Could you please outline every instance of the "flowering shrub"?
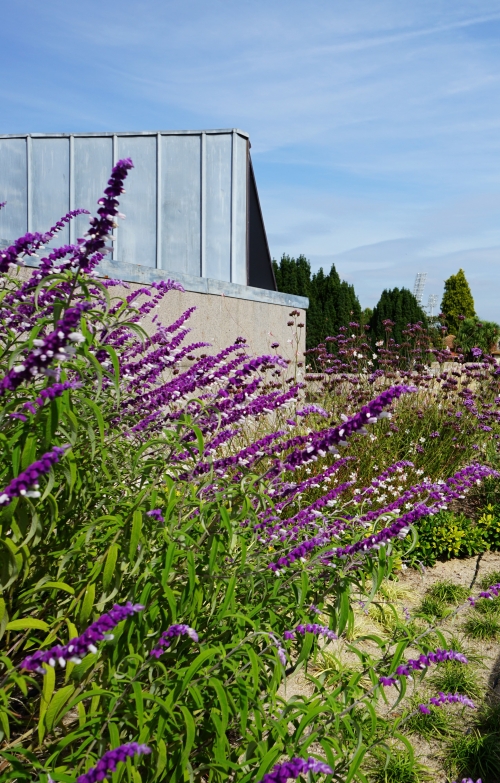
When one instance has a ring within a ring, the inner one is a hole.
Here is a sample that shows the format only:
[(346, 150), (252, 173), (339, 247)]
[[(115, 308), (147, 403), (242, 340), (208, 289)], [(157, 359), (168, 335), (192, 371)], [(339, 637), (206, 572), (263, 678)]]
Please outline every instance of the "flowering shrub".
[[(341, 781), (364, 780), (362, 769), (367, 752), (399, 734), (404, 722), (375, 708), (392, 690), (404, 696), (408, 674), (448, 660), (467, 661), (454, 650), (432, 648), (431, 628), (398, 642), (373, 635), (368, 646), (360, 638), (348, 647), (360, 661), (360, 670), (346, 683), (340, 671), (326, 680), (311, 669), (318, 649), (344, 639), (353, 622), (353, 604), (372, 602), (399, 557), (395, 541), (412, 548), (414, 522), (439, 511), (495, 471), (476, 462), (454, 465), (454, 475), (440, 482), (422, 476), (406, 457), (373, 472), (365, 484), (351, 471), (352, 455), (339, 456), (352, 439), (380, 432), (395, 406), (419, 395), (412, 378), (380, 389), (330, 423), (315, 404), (302, 406), (299, 383), (283, 384), (287, 363), (277, 355), (249, 357), (242, 337), (217, 355), (205, 354), (206, 344), (187, 342), (189, 310), (172, 325), (160, 323), (154, 307), (178, 284), (168, 280), (119, 296), (117, 280), (97, 280), (95, 271), (119, 216), (118, 201), (131, 160), (116, 165), (86, 237), (44, 256), (30, 276), (17, 274), (20, 255), (38, 252), (56, 233), (28, 235), (0, 253), (2, 275), (0, 300), (1, 500), (0, 612), (2, 637), (0, 723), (3, 741), (0, 768), (4, 780), (101, 781), (113, 773), (131, 780), (264, 781), (292, 779), (303, 773), (330, 775)], [(308, 681), (307, 695), (295, 686), (300, 676)], [(409, 644), (421, 657), (404, 660)], [(439, 704), (453, 702), (454, 695), (439, 695)], [(390, 500), (383, 490), (396, 487)]]

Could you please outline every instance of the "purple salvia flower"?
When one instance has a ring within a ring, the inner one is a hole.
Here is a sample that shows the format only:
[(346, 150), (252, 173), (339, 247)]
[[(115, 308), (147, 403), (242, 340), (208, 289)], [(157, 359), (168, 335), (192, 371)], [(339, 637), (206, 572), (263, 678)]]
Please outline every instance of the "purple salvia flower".
[(465, 664), (469, 662), (466, 656), (453, 650), (447, 650), (439, 649), (434, 652), (430, 652), (426, 654), (421, 654), (418, 659), (409, 659), (407, 663), (399, 665), (394, 674), (387, 677), (379, 677), (379, 683), (385, 686), (395, 685), (397, 681), (393, 675), (411, 677), (413, 671), (421, 671), (427, 668), (431, 665), (447, 661), (457, 661)]
[(270, 633), (268, 635), (271, 642), (276, 649), (278, 657), (283, 666), (286, 666), (287, 661), (286, 652), (282, 646), (280, 641), (274, 634)]
[(53, 465), (59, 462), (68, 447), (60, 447), (54, 446), (52, 450), (44, 454), (41, 458), (30, 465), (8, 484), (0, 494), (0, 506), (7, 506), (15, 497), (40, 497), (38, 481), (39, 477), (49, 472)]
[[(463, 778), (461, 782), (458, 782), (459, 783), (482, 783), (482, 781), (483, 780), (479, 779), (476, 781), (475, 782), (472, 778), (468, 777), (469, 778)], [(458, 783), (457, 782), (453, 782), (456, 783)]]
[(37, 411), (36, 406), (41, 407), (43, 406), (46, 400), (52, 400), (62, 395), (67, 390), (80, 388), (82, 384), (80, 382), (66, 381), (62, 383), (55, 383), (41, 390), (38, 397), (32, 402), (27, 402), (23, 404), (23, 407), (27, 409), (30, 413), (35, 414)]
[[(439, 692), (438, 696), (430, 698), (429, 703), (430, 704), (437, 707), (450, 703), (459, 703), (470, 708), (475, 709), (475, 704), (467, 697), (462, 694), (457, 693), (453, 694), (446, 694), (442, 692)], [(418, 707), (419, 711), (424, 714), (431, 714), (431, 711), (427, 705), (423, 704), (419, 704)]]
[(296, 779), (302, 774), (312, 773), (333, 774), (333, 770), (325, 763), (311, 757), (306, 760), (299, 758), (293, 758), (287, 762), (276, 764), (270, 772), (264, 775), (259, 783), (285, 783), (290, 779)]
[(91, 307), (90, 302), (81, 302), (72, 307), (67, 308), (62, 317), (57, 323), (56, 329), (43, 338), (34, 341), (36, 347), (23, 359), (22, 363), (12, 368), (0, 382), (0, 397), (4, 394), (6, 390), (14, 390), (24, 381), (30, 379), (40, 372), (44, 372), (54, 359), (59, 360), (70, 358), (65, 347), (68, 342), (81, 342), (84, 338), (80, 333), (74, 331), (79, 325), (82, 314)]
[(329, 418), (329, 414), (320, 406), (316, 404), (307, 404), (302, 409), (297, 411), (295, 415), (304, 417), (311, 414), (317, 414), (325, 418)]
[(162, 522), (164, 522), (164, 517), (162, 516), (161, 509), (154, 509), (147, 512), (146, 515), (155, 519), (155, 521)]
[(82, 635), (70, 640), (65, 646), (57, 645), (47, 650), (39, 650), (29, 655), (21, 662), (20, 667), (29, 670), (45, 674), (45, 670), (40, 664), (45, 663), (53, 667), (58, 663), (63, 668), (68, 660), (77, 664), (89, 653), (97, 653), (96, 643), (106, 639), (112, 639), (113, 637), (110, 631), (129, 616), (143, 610), (144, 606), (128, 602), (123, 606), (115, 604), (109, 612), (103, 615), (86, 629)]
[(171, 644), (171, 640), (182, 635), (187, 635), (194, 641), (198, 642), (198, 633), (192, 628), (185, 624), (175, 624), (170, 626), (167, 630), (162, 633), (156, 646), (150, 651), (150, 655), (158, 659)]
[(384, 408), (389, 406), (395, 400), (404, 394), (417, 391), (416, 387), (400, 385), (386, 390), (365, 406), (356, 414), (339, 425), (323, 432), (315, 433), (308, 446), (303, 450), (296, 450), (287, 456), (284, 465), (278, 464), (268, 473), (270, 477), (282, 471), (283, 467), (287, 470), (294, 470), (304, 464), (325, 456), (329, 452), (338, 453), (337, 445), (346, 445), (348, 437), (357, 432), (362, 434), (366, 432), (366, 425), (376, 423), (378, 419), (385, 417)]
[(78, 777), (76, 783), (97, 783), (106, 779), (110, 773), (115, 772), (117, 765), (136, 755), (147, 754), (151, 753), (151, 749), (147, 745), (131, 742), (120, 746), (117, 748), (106, 752), (98, 762), (95, 767), (90, 768), (87, 772)]
[(475, 605), (478, 599), (482, 598), (492, 600), (500, 594), (500, 583), (498, 583), (488, 587), (485, 591), (480, 592), (477, 597), (469, 596), (467, 600), (469, 601), (472, 606), (476, 606)]
[(88, 214), (88, 210), (79, 209), (70, 211), (53, 226), (48, 232), (42, 233), (37, 232), (33, 233), (29, 232), (15, 241), (13, 245), (0, 250), (0, 273), (4, 273), (8, 271), (10, 265), (19, 264), (19, 256), (24, 255), (36, 255), (36, 251), (42, 246), (48, 243), (59, 230), (70, 220), (74, 217), (81, 214)]
[(307, 623), (305, 624), (298, 624), (294, 630), (288, 630), (284, 632), (284, 638), (287, 640), (295, 639), (297, 634), (304, 636), (307, 633), (311, 633), (317, 636), (322, 636), (330, 641), (338, 639), (337, 634), (325, 626), (314, 623)]

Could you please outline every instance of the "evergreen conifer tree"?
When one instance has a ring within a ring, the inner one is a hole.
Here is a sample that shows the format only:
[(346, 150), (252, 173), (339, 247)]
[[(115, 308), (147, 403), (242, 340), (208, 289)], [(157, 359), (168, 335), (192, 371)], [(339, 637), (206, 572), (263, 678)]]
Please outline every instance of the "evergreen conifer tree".
[(395, 324), (392, 328), (392, 336), (399, 345), (404, 341), (403, 329), (404, 331), (410, 323), (422, 322), (427, 328), (427, 318), (413, 294), (407, 288), (400, 289), (396, 288), (391, 290), (384, 290), (378, 303), (374, 309), (369, 322), (370, 328), (370, 335), (373, 341), (385, 340), (387, 330), (382, 321), (389, 319)]
[(446, 317), (446, 324), (450, 334), (457, 334), (460, 324), (458, 316), (462, 315), (466, 318), (475, 318), (475, 313), (474, 302), (471, 291), (463, 270), (460, 269), (455, 275), (451, 275), (445, 282), (445, 288), (441, 306), (442, 311)]
[(351, 321), (361, 322), (361, 308), (353, 286), (341, 280), (334, 264), (326, 275), (322, 268), (311, 276), (310, 262), (302, 255), (296, 259), (284, 254), (279, 263), (274, 260), (273, 264), (278, 290), (288, 293), (309, 297), (309, 307), (307, 315), (306, 344), (307, 348), (315, 347), (328, 336), (336, 336), (340, 326), (346, 326)]

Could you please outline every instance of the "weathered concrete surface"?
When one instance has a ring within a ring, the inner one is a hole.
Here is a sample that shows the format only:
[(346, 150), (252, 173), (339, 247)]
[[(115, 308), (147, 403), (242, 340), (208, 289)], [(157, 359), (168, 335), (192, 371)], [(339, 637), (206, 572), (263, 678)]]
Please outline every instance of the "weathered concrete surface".
[[(275, 342), (279, 343), (279, 348), (275, 350), (282, 356), (293, 361), (302, 361), (305, 342), (306, 309), (289, 305), (258, 301), (220, 294), (170, 291), (164, 298), (155, 312), (159, 315), (162, 323), (171, 324), (187, 309), (194, 306), (196, 310), (186, 324), (192, 331), (187, 339), (190, 343), (202, 341), (210, 343), (213, 347), (205, 352), (216, 352), (228, 346), (239, 336), (246, 338), (249, 352), (253, 355), (275, 353), (270, 344)], [(127, 289), (119, 285), (109, 289), (111, 297), (125, 295), (144, 286), (144, 284), (130, 282)], [(26, 280), (31, 274), (31, 269), (27, 267), (19, 267), (20, 278)], [(295, 329), (286, 325), (291, 320), (305, 325), (301, 329)], [(300, 316), (292, 319), (289, 314), (294, 309), (300, 311)], [(150, 332), (150, 327), (147, 319), (143, 325)]]

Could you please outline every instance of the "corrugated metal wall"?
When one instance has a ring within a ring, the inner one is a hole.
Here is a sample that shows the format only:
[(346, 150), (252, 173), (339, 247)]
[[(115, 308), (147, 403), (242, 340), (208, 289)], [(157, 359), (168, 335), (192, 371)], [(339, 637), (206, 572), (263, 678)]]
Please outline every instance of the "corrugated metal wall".
[[(0, 213), (0, 242), (9, 242), (28, 231), (45, 231), (70, 209), (83, 207), (94, 213), (114, 162), (121, 158), (132, 157), (135, 167), (128, 176), (120, 208), (127, 217), (120, 225), (113, 256), (114, 260), (247, 285), (250, 262), (248, 251), (249, 142), (247, 134), (236, 130), (221, 131), (56, 135), (0, 136), (0, 200), (9, 202)], [(88, 218), (82, 215), (57, 236), (57, 245), (73, 241), (87, 230)]]

